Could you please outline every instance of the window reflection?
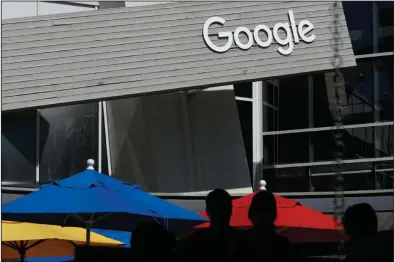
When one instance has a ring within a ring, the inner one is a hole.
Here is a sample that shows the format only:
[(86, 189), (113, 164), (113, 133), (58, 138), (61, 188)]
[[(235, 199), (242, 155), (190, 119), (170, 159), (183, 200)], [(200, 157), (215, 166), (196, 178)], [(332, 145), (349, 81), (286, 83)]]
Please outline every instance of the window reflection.
[[(331, 192), (335, 190), (336, 184), (336, 177), (337, 169), (335, 164), (329, 165), (321, 165), (297, 167), (275, 168), (268, 168), (264, 169), (264, 178), (272, 191), (277, 192)], [(366, 163), (346, 164), (341, 164), (341, 172), (343, 173), (345, 189), (347, 191), (390, 189), (392, 188), (392, 180), (393, 164), (384, 165), (384, 162), (364, 162)]]
[(1, 150), (2, 152), (1, 157), (2, 158), (1, 165), (2, 181), (21, 183), (35, 184), (36, 178), (36, 110), (23, 110), (25, 111), (5, 113), (2, 114), (2, 137)]
[(393, 92), (393, 68), (394, 60), (392, 55), (388, 57), (380, 58), (375, 63), (378, 73), (378, 96), (379, 94), (378, 101), (379, 105), (378, 106), (380, 121), (393, 121), (393, 103), (394, 99)]
[(344, 120), (345, 124), (353, 124), (366, 123), (373, 122), (374, 118), (373, 114), (374, 106), (373, 92), (374, 82), (374, 71), (373, 66), (374, 66), (372, 61), (358, 61), (358, 66), (355, 68), (344, 72), (344, 79), (346, 95), (346, 102), (344, 106)]
[(40, 128), (40, 148), (42, 151), (42, 156), (40, 159), (40, 183), (44, 183), (63, 178), (81, 172), (86, 169), (86, 160), (92, 158), (96, 160), (96, 168), (97, 170), (98, 147), (98, 107), (97, 103), (92, 103), (88, 104), (84, 104), (51, 108), (41, 109), (40, 113), (42, 117), (48, 124), (48, 132), (41, 132), (41, 125)]
[(378, 24), (377, 28), (378, 32), (377, 31), (378, 39), (378, 52), (388, 52), (393, 51), (394, 45), (393, 46), (394, 28), (394, 20), (393, 16), (394, 12), (394, 1), (380, 1), (374, 3), (376, 6), (377, 12), (376, 12)]
[[(352, 159), (373, 158), (375, 149), (374, 142), (374, 127), (366, 127), (364, 128), (346, 129), (343, 133), (343, 140), (345, 144), (345, 151), (343, 159)], [(322, 131), (311, 133), (311, 141), (313, 148), (313, 157), (314, 161), (335, 161), (335, 157), (333, 153), (335, 149), (335, 144), (334, 140), (333, 131)]]
[(244, 146), (248, 163), (248, 164), (250, 175), (253, 168), (253, 159), (252, 154), (253, 150), (252, 127), (253, 123), (252, 122), (252, 103), (250, 102), (240, 101), (236, 101), (241, 128)]
[(251, 82), (247, 82), (247, 83), (234, 84), (234, 92), (236, 97), (239, 97), (252, 98), (252, 84)]
[(264, 178), (267, 182), (268, 187), (270, 191), (277, 192), (310, 192), (314, 190), (311, 187), (310, 179), (308, 176), (308, 167), (295, 167), (291, 168), (269, 169), (263, 169)]
[(373, 29), (371, 21), (372, 21), (372, 2), (364, 1), (363, 2), (359, 1), (343, 1), (342, 3), (350, 36), (353, 48), (356, 55), (372, 53), (373, 51)]
[[(394, 3), (391, 1), (366, 2), (351, 1), (347, 2), (343, 2), (344, 11), (353, 48), (356, 55), (393, 51), (393, 40), (394, 32), (393, 23)], [(373, 42), (375, 37), (376, 43)]]
[(264, 166), (268, 166), (278, 164), (298, 163), (302, 163), (309, 162), (309, 133), (298, 133), (296, 134), (272, 135), (266, 135), (263, 140), (265, 149), (264, 160)]
[(264, 131), (271, 131), (308, 128), (308, 75), (299, 75), (301, 76), (296, 76), (280, 78), (278, 87), (272, 84), (268, 83), (264, 89), (263, 95), (264, 105), (264, 126), (263, 124)]

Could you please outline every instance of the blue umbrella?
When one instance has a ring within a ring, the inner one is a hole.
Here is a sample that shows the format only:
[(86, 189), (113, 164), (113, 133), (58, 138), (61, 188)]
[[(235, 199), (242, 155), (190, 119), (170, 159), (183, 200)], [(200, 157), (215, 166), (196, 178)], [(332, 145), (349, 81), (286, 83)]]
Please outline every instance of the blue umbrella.
[(56, 184), (68, 188), (88, 188), (103, 187), (112, 190), (117, 191), (122, 194), (122, 198), (129, 203), (137, 203), (145, 208), (147, 208), (149, 212), (153, 213), (155, 217), (162, 219), (166, 227), (167, 228), (173, 231), (179, 231), (185, 229), (190, 228), (207, 221), (208, 220), (190, 211), (141, 190), (140, 186), (136, 184), (131, 184), (108, 176), (100, 173), (94, 170), (90, 170), (88, 169), (81, 173), (77, 174), (65, 179), (54, 182)]
[(161, 218), (162, 221), (167, 229), (177, 232), (190, 228), (207, 221), (208, 220), (190, 211), (141, 190), (140, 186), (136, 184), (131, 184), (100, 173), (96, 171), (90, 166), (88, 169), (80, 173), (65, 179), (54, 182), (54, 184), (67, 188), (90, 188), (103, 187), (113, 191), (117, 191), (127, 203), (137, 203), (148, 210), (156, 218)]
[(155, 214), (137, 204), (132, 204), (124, 200), (118, 192), (109, 190), (103, 187), (87, 188), (83, 189), (65, 188), (50, 184), (42, 186), (40, 190), (8, 203), (2, 206), (2, 213), (3, 219), (14, 221), (18, 221), (58, 225), (83, 227), (87, 229), (87, 243), (90, 243), (90, 231), (93, 226), (97, 228), (108, 229), (131, 230), (140, 222), (151, 221)]
[(121, 247), (124, 248), (130, 248), (131, 244), (130, 242), (132, 234), (131, 232), (125, 231), (108, 230), (102, 229), (92, 229), (92, 232), (94, 232), (112, 239), (117, 240), (125, 244)]
[(60, 257), (44, 257), (30, 258), (25, 261), (29, 262), (69, 262), (74, 261), (74, 257), (72, 256), (62, 256)]
[(4, 219), (21, 221), (69, 226), (87, 227), (87, 244), (89, 241), (91, 228), (106, 229), (124, 231), (132, 231), (138, 223), (155, 220), (159, 223), (161, 219), (167, 228), (174, 231), (180, 231), (207, 221), (206, 219), (190, 211), (153, 196), (141, 190), (138, 185), (129, 184), (94, 171), (91, 165), (87, 170), (74, 176), (45, 185), (38, 191), (3, 205), (2, 211)]

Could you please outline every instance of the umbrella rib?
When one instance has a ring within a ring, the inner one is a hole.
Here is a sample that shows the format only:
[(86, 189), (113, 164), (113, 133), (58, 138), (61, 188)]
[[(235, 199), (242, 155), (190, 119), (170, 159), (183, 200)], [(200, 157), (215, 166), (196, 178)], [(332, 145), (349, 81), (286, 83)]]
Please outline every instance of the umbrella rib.
[(16, 250), (17, 252), (19, 250), (18, 246), (13, 242), (8, 243), (6, 242), (2, 242), (2, 244), (6, 245), (6, 246), (11, 248), (12, 249)]
[(97, 218), (94, 220), (93, 219), (93, 215), (96, 213), (93, 213), (92, 218), (92, 224), (93, 224), (101, 220), (105, 219), (110, 216), (114, 214), (112, 213), (106, 214), (102, 216)]
[(281, 229), (277, 230), (278, 233), (283, 231), (287, 229), (289, 227), (282, 227)]
[(41, 240), (39, 240), (35, 242), (29, 246), (24, 247), (27, 249), (25, 250), (27, 250), (36, 246), (44, 242), (45, 241), (47, 240), (43, 239)]

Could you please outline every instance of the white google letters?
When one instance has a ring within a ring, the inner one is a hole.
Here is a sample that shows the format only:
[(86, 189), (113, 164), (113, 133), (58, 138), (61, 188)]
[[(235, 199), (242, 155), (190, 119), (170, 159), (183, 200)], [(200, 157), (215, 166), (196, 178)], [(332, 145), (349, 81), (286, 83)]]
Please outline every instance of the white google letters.
[[(314, 41), (316, 37), (313, 33), (307, 36), (314, 28), (313, 24), (307, 20), (303, 20), (296, 24), (293, 12), (289, 9), (288, 14), (289, 23), (279, 23), (275, 24), (272, 31), (267, 25), (258, 25), (254, 28), (253, 33), (247, 28), (242, 26), (235, 29), (234, 34), (230, 31), (222, 32), (218, 32), (218, 37), (227, 39), (226, 45), (219, 46), (215, 45), (211, 40), (209, 36), (209, 29), (211, 25), (217, 23), (223, 26), (226, 21), (220, 17), (210, 17), (205, 23), (203, 29), (203, 37), (206, 44), (214, 51), (221, 53), (228, 51), (234, 43), (242, 50), (247, 50), (251, 48), (254, 42), (262, 48), (266, 48), (270, 46), (274, 39), (280, 46), (278, 48), (278, 52), (283, 55), (287, 55), (291, 54), (294, 48), (294, 43), (298, 44), (301, 40), (307, 43), (310, 43)], [(240, 34), (246, 35), (247, 42), (240, 42)], [(268, 37), (264, 41), (260, 38), (259, 33), (262, 32)], [(281, 37), (279, 33), (281, 29), (285, 32), (285, 38)]]

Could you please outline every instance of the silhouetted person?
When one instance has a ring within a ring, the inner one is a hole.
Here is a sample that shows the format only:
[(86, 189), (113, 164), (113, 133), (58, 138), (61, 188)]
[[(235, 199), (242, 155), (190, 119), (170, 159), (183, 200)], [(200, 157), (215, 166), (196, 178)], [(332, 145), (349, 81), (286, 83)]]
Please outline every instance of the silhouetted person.
[(209, 193), (206, 199), (206, 211), (210, 221), (210, 228), (202, 229), (195, 233), (185, 241), (184, 254), (200, 256), (228, 256), (235, 253), (237, 251), (238, 237), (238, 231), (230, 226), (230, 220), (232, 213), (232, 200), (228, 192), (223, 189), (216, 189)]
[(280, 235), (276, 232), (274, 223), (277, 216), (276, 200), (273, 194), (267, 191), (260, 191), (253, 197), (251, 205), (249, 208), (248, 216), (252, 224), (252, 229), (245, 231), (242, 238), (242, 249), (243, 253), (269, 261), (289, 260), (293, 261), (298, 257), (296, 257), (292, 246), (288, 239)]
[(133, 256), (154, 257), (159, 255), (164, 256), (171, 255), (176, 243), (175, 241), (175, 237), (161, 225), (157, 223), (140, 223), (135, 229), (132, 233), (130, 244), (131, 244), (132, 252)]
[(378, 234), (378, 228), (377, 215), (371, 206), (366, 203), (361, 203), (349, 207), (346, 211), (343, 218), (343, 224), (347, 234), (350, 238), (346, 261), (392, 261), (392, 239), (390, 244), (385, 238), (385, 234)]

